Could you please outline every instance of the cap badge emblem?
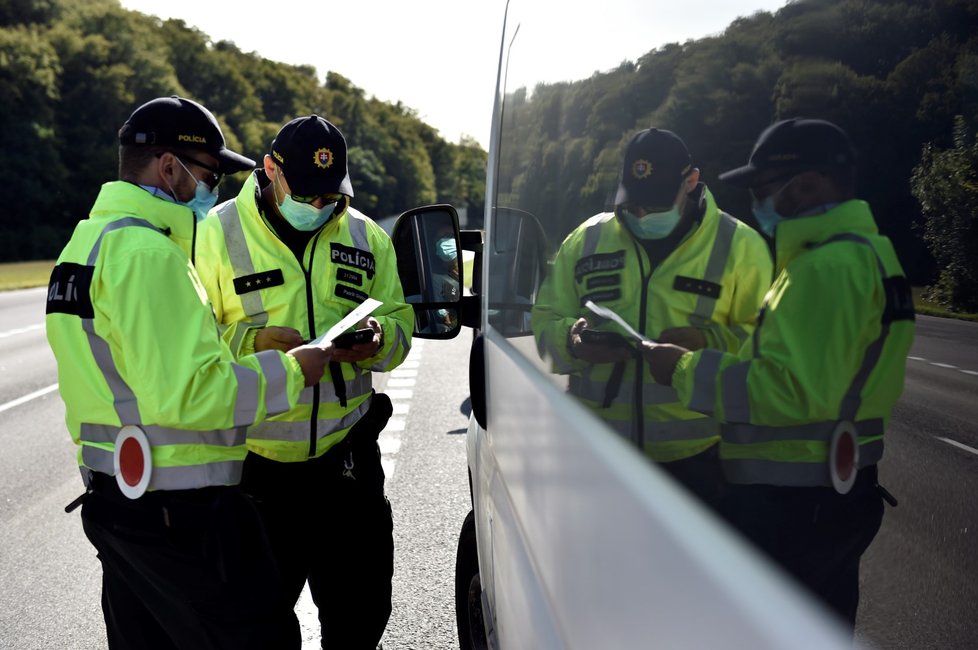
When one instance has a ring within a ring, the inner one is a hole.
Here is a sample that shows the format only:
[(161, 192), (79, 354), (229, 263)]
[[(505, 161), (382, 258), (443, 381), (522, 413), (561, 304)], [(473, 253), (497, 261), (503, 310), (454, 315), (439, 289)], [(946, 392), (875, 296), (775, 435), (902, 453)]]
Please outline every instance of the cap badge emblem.
[(329, 168), (333, 163), (333, 155), (330, 149), (324, 148), (319, 148), (314, 155), (314, 162), (317, 167), (324, 169)]
[(644, 159), (639, 159), (634, 161), (631, 167), (631, 172), (634, 178), (639, 179), (643, 179), (648, 177), (651, 175), (653, 168), (650, 162)]

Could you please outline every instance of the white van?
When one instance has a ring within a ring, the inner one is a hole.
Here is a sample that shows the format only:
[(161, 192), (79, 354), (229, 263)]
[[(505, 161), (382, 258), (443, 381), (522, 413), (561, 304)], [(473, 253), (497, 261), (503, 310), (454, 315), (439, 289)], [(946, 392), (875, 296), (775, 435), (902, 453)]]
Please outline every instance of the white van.
[[(531, 200), (530, 184), (561, 187), (562, 178), (548, 176), (547, 150), (531, 162), (515, 154), (528, 132), (547, 128), (549, 140), (559, 140), (568, 125), (555, 105), (552, 124), (532, 125), (521, 122), (519, 106), (534, 99), (525, 80), (554, 61), (555, 54), (538, 45), (554, 26), (547, 13), (565, 11), (561, 3), (548, 3), (548, 12), (533, 3), (510, 0), (503, 27), (486, 185), (484, 228), (460, 231), (456, 212), (451, 205), (434, 205), (407, 211), (392, 231), (407, 299), (416, 305), (418, 338), (451, 338), (467, 325), (475, 331), (470, 361), (472, 411), (467, 450), (472, 510), (460, 527), (456, 574), (456, 608), (460, 647), (512, 650), (652, 648), (851, 649), (853, 641), (815, 602), (795, 588), (692, 497), (565, 392), (566, 378), (555, 374), (538, 354), (529, 325), (529, 312), (548, 261), (566, 233), (572, 216), (578, 223), (595, 211), (572, 215), (553, 213)], [(599, 49), (624, 21), (654, 21), (658, 3), (628, 3), (637, 14), (614, 13), (612, 3), (596, 2), (574, 17), (575, 30), (565, 35), (583, 48)], [(475, 252), (474, 278), (463, 278), (462, 249)], [(615, 178), (602, 179), (613, 193)]]

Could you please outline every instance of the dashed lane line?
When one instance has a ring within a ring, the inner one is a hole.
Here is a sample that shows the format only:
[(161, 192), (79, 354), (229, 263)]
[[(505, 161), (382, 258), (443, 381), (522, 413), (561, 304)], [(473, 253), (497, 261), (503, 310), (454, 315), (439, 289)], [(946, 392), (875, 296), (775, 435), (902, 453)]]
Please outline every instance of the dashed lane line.
[(33, 325), (14, 329), (2, 332), (0, 332), (0, 338), (4, 338), (18, 334), (44, 329), (45, 324), (43, 323)]
[[(396, 458), (401, 446), (401, 436), (406, 427), (406, 419), (409, 412), (422, 352), (420, 341), (415, 341), (408, 356), (400, 366), (389, 373), (383, 392), (392, 400), (393, 414), (377, 440), (381, 455), (381, 462), (388, 484), (394, 475), (396, 464)], [(313, 601), (307, 584), (304, 588), (296, 605), (295, 610), (299, 622), (302, 639), (302, 650), (320, 650), (320, 625), (316, 606)]]
[(954, 365), (940, 362), (933, 362), (929, 361), (925, 358), (914, 356), (907, 356), (909, 360), (921, 362), (937, 367), (953, 370), (973, 376), (978, 376), (978, 371), (960, 368)]
[(28, 394), (16, 399), (0, 405), (0, 412), (10, 409), (54, 391), (58, 389), (58, 384), (56, 383)]
[(943, 437), (936, 437), (936, 439), (958, 448), (976, 455), (978, 455), (978, 449), (973, 448), (969, 446), (951, 439)]

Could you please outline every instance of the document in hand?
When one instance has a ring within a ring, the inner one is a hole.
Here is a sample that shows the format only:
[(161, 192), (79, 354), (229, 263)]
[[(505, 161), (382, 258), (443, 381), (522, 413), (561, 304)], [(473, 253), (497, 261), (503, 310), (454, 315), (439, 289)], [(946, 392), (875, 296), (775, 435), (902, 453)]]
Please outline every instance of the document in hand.
[(616, 323), (633, 338), (640, 342), (645, 341), (652, 341), (649, 338), (639, 333), (630, 326), (622, 317), (612, 310), (598, 305), (592, 301), (588, 300), (584, 305), (594, 313), (606, 319), (611, 320)]
[(368, 316), (382, 304), (382, 301), (370, 298), (367, 298), (364, 302), (359, 305), (321, 336), (311, 341), (309, 345), (317, 345), (322, 346), (331, 342), (334, 338), (362, 320)]

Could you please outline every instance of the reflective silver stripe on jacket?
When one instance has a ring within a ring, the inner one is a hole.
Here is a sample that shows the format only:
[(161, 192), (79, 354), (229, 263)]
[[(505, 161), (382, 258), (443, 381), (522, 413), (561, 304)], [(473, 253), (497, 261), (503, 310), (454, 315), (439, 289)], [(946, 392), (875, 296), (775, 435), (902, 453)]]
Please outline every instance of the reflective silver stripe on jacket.
[[(227, 202), (219, 208), (217, 215), (222, 227), (225, 245), (233, 271), (234, 277), (252, 275), (256, 273), (241, 223), (235, 199)], [(241, 341), (250, 327), (264, 327), (267, 323), (268, 315), (263, 306), (260, 291), (253, 291), (240, 296), (244, 313), (247, 317), (246, 328), (239, 325), (230, 344), (231, 349), (236, 352), (240, 349)]]
[[(680, 419), (658, 420), (645, 418), (644, 423), (644, 434), (646, 442), (659, 442), (693, 440), (719, 435), (719, 424), (710, 417), (694, 417), (689, 419)], [(592, 380), (572, 374), (569, 378), (569, 391), (576, 397), (598, 403), (604, 401), (605, 382)], [(643, 386), (642, 407), (672, 405), (682, 406), (674, 388), (646, 382)], [(620, 434), (630, 439), (636, 439), (635, 424), (632, 417), (625, 420), (614, 420), (607, 417), (603, 418)], [(633, 410), (629, 393), (619, 395), (614, 404), (632, 414)]]
[[(591, 375), (597, 372), (597, 366), (588, 366), (582, 370), (582, 373), (569, 376), (569, 391), (577, 397), (599, 403), (604, 402), (607, 381), (592, 379)], [(678, 404), (679, 400), (676, 390), (671, 387), (647, 382), (642, 385), (642, 402), (644, 406), (658, 406), (668, 404)], [(618, 395), (615, 401), (616, 405), (631, 403), (629, 391)]]
[[(345, 381), (347, 399), (352, 399), (370, 393), (372, 389), (372, 377), (369, 371), (363, 370), (358, 367), (354, 366), (358, 373), (357, 377)], [(319, 402), (332, 402), (338, 399), (335, 393), (335, 388), (332, 383), (324, 382), (319, 385)], [(308, 386), (301, 391), (298, 402), (300, 404), (314, 404), (314, 386)]]
[[(229, 201), (222, 206), (218, 213), (224, 235), (224, 240), (234, 276), (250, 275), (256, 272), (244, 232), (240, 216), (234, 201)], [(270, 416), (289, 411), (287, 384), (287, 373), (277, 352), (268, 350), (255, 353), (270, 384), (266, 389), (266, 409)], [(245, 313), (249, 318), (248, 325), (255, 327), (267, 326), (268, 317), (259, 290), (240, 295)], [(352, 241), (357, 246), (369, 251), (366, 233), (366, 226), (362, 218), (348, 219)], [(363, 373), (347, 383), (347, 397), (355, 397), (371, 391), (371, 376), (366, 372), (367, 387), (363, 389), (364, 377)], [(320, 402), (336, 400), (335, 390), (327, 374), (320, 384)], [(239, 327), (231, 344), (232, 350), (237, 350), (247, 328)], [(299, 403), (311, 404), (313, 400), (312, 388), (308, 387), (302, 391)], [(363, 371), (355, 367), (358, 373)], [(271, 386), (275, 386), (276, 390), (271, 390)]]
[(404, 349), (404, 357), (409, 353), (410, 347), (406, 335), (400, 326), (396, 326), (395, 331), (394, 342), (386, 356), (372, 365), (370, 369), (376, 372), (384, 372), (388, 370), (393, 363), (398, 351)]
[(367, 227), (364, 215), (353, 209), (348, 207), (347, 210), (347, 219), (348, 227), (352, 242), (354, 247), (370, 252), (371, 250), (369, 240), (367, 234)]
[[(371, 252), (369, 237), (367, 233), (367, 224), (366, 217), (355, 209), (347, 207), (347, 218), (351, 239), (355, 247)], [(403, 351), (403, 356), (407, 356), (410, 351), (410, 344), (407, 336), (400, 326), (395, 327), (394, 340), (387, 355), (372, 365), (371, 370), (377, 372), (384, 372), (390, 369), (399, 351)]]
[[(140, 428), (146, 435), (151, 447), (186, 444), (204, 444), (228, 447), (245, 445), (247, 428), (243, 426), (229, 429), (207, 431), (187, 430), (173, 428), (156, 425), (140, 425)], [(94, 443), (113, 443), (119, 433), (119, 427), (113, 425), (82, 423), (80, 427), (80, 441)]]
[[(271, 420), (265, 421), (251, 428), (248, 435), (249, 440), (257, 442), (263, 440), (271, 440), (283, 442), (300, 442), (308, 445), (310, 438), (310, 423), (308, 419), (299, 421), (279, 421)], [(337, 419), (318, 419), (316, 423), (316, 437), (318, 441), (334, 433), (352, 427), (367, 411), (373, 399), (366, 399), (352, 411)]]
[[(265, 403), (266, 411), (269, 416), (287, 412), (290, 408), (288, 396), (288, 375), (284, 361), (279, 352), (271, 350), (254, 353), (254, 357), (258, 360), (264, 376), (266, 388)], [(253, 398), (249, 393), (249, 398), (257, 405), (258, 397), (258, 374), (253, 372), (254, 388)], [(241, 390), (239, 382), (238, 402), (241, 402)], [(247, 423), (253, 423), (256, 418), (252, 417)], [(241, 366), (234, 364), (236, 371)]]
[[(201, 464), (169, 467), (153, 465), (148, 490), (173, 490), (194, 489), (203, 487), (239, 484), (242, 476), (243, 460), (228, 460)], [(85, 466), (99, 472), (109, 475), (114, 475), (113, 452), (85, 444), (82, 448), (82, 460)], [(87, 472), (83, 470), (83, 478), (88, 478)]]
[[(710, 438), (719, 435), (719, 424), (711, 418), (702, 417), (686, 420), (674, 420), (662, 421), (646, 420), (643, 427), (644, 444), (666, 443), (677, 441), (692, 441)], [(605, 420), (606, 424), (620, 436), (637, 444), (637, 433), (633, 420)]]
[[(121, 377), (115, 365), (108, 342), (103, 339), (96, 333), (94, 319), (81, 319), (83, 329), (86, 333), (93, 357), (113, 395), (113, 405), (121, 425), (134, 424), (142, 424), (136, 397), (129, 386)], [(109, 232), (127, 227), (141, 227), (162, 233), (162, 231), (146, 220), (133, 217), (126, 217), (107, 224), (98, 237), (88, 257), (87, 265), (94, 268), (104, 236)]]
[[(703, 280), (722, 286), (724, 273), (732, 249), (732, 245), (737, 225), (736, 219), (721, 211), (713, 246), (704, 273)], [(701, 328), (708, 328), (716, 306), (717, 298), (700, 294), (697, 299), (697, 304), (689, 319), (690, 325)]]
[[(135, 394), (119, 373), (107, 342), (96, 333), (93, 319), (82, 319), (82, 328), (86, 333), (93, 357), (113, 395), (113, 404), (121, 425), (138, 425), (147, 435), (152, 446), (188, 444), (211, 444), (223, 446), (244, 445), (244, 428), (212, 431), (191, 431), (143, 424)], [(154, 467), (149, 489), (185, 489), (237, 482), (240, 478), (240, 463), (223, 461), (182, 467)], [(253, 422), (258, 395), (258, 378), (254, 371), (234, 364), (234, 371), (238, 381), (235, 409), (235, 423), (239, 425), (238, 418), (251, 413)], [(113, 453), (88, 444), (82, 444), (82, 459), (86, 467), (114, 476)], [(94, 244), (87, 261), (89, 266), (95, 265), (103, 238), (108, 232), (127, 227), (140, 227), (162, 232), (146, 220), (127, 216), (106, 225)], [(81, 428), (81, 441), (93, 443), (113, 443), (121, 427), (109, 425), (82, 423)], [(217, 482), (209, 482), (211, 476)]]
[[(890, 330), (890, 324), (882, 321), (880, 335), (866, 349), (861, 363), (842, 400), (838, 420), (791, 426), (767, 426), (744, 424), (750, 419), (747, 384), (747, 369), (750, 362), (743, 362), (727, 369), (724, 374), (724, 405), (727, 410), (726, 421), (722, 426), (721, 461), (725, 478), (734, 483), (757, 483), (791, 486), (832, 486), (827, 459), (813, 463), (753, 459), (731, 458), (724, 453), (724, 447), (786, 441), (813, 441), (829, 445), (839, 421), (853, 421), (861, 405), (863, 388), (878, 362)], [(859, 444), (859, 467), (867, 467), (880, 461), (883, 453), (883, 419), (877, 418), (855, 423)], [(817, 244), (813, 249), (837, 241), (849, 241), (867, 246), (875, 255), (881, 279), (888, 277), (881, 258), (867, 238), (853, 233), (842, 233)], [(739, 366), (745, 368), (736, 374), (729, 373)], [(758, 322), (755, 337), (763, 323)], [(746, 407), (737, 410), (738, 404)], [(755, 340), (755, 356), (758, 347)], [(866, 440), (877, 436), (876, 440)]]

